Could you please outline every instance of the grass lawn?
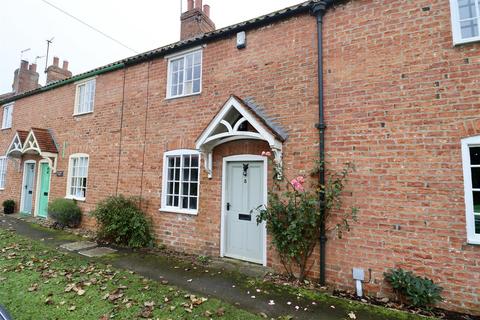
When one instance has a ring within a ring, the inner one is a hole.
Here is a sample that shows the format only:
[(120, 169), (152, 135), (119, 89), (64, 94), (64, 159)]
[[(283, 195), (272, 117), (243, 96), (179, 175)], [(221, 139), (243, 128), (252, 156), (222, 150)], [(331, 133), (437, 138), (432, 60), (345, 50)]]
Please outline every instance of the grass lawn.
[(0, 303), (7, 308), (15, 320), (28, 319), (110, 319), (135, 319), (139, 318), (164, 319), (205, 319), (214, 318), (237, 319), (260, 319), (260, 317), (214, 299), (207, 299), (195, 296), (171, 286), (146, 279), (127, 271), (119, 270), (107, 265), (91, 262), (78, 256), (53, 250), (45, 245), (17, 235), (12, 232), (0, 229)]

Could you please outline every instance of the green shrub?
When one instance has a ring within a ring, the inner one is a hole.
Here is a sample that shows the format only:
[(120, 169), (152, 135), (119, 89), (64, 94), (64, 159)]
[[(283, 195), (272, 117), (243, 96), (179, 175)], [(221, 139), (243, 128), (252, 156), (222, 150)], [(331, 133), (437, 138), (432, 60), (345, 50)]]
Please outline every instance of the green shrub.
[(3, 202), (4, 214), (13, 214), (15, 211), (15, 204), (16, 204), (14, 200), (8, 199)]
[(100, 202), (92, 213), (98, 222), (99, 228), (98, 236), (102, 239), (121, 245), (136, 248), (150, 246), (153, 244), (150, 225), (141, 209), (138, 207), (138, 198), (127, 198), (121, 195), (119, 196), (112, 196)]
[(57, 198), (50, 203), (48, 207), (48, 211), (49, 217), (56, 221), (61, 227), (67, 226), (71, 228), (75, 228), (79, 227), (81, 222), (82, 214), (81, 210), (75, 201), (73, 200), (61, 198)]
[(412, 272), (401, 269), (392, 269), (388, 272), (384, 273), (385, 278), (391, 285), (396, 293), (400, 295), (408, 301), (412, 306), (429, 309), (438, 302), (442, 300), (440, 293), (444, 289), (436, 284), (430, 279), (414, 275)]

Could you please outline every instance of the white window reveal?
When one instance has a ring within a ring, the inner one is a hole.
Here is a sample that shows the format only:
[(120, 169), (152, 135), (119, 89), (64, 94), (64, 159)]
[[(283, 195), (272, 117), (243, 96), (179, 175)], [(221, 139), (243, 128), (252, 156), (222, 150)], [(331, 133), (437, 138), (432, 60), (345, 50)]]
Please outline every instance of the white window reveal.
[(74, 199), (82, 201), (86, 199), (87, 184), (88, 172), (89, 160), (89, 156), (85, 154), (75, 154), (70, 156), (69, 165), (68, 179), (67, 190), (67, 198)]
[(480, 0), (450, 0), (451, 7), (452, 29), (454, 44), (461, 44), (476, 41), (480, 41)]
[(0, 190), (2, 190), (5, 188), (6, 182), (7, 164), (7, 157), (3, 156), (1, 157), (0, 158)]
[(2, 125), (2, 129), (8, 129), (12, 127), (13, 113), (13, 108), (14, 104), (12, 103), (11, 103), (3, 106), (3, 114)]
[(198, 209), (199, 189), (199, 170), (200, 156), (197, 150), (177, 150), (164, 153), (164, 158), (163, 184), (162, 193), (162, 211), (174, 212), (190, 214), (197, 214)]
[(76, 92), (75, 106), (74, 115), (79, 115), (93, 112), (94, 108), (95, 93), (96, 87), (96, 79), (91, 79), (77, 83)]
[(167, 98), (172, 98), (197, 94), (201, 93), (202, 63), (202, 50), (196, 50), (184, 54), (171, 57), (168, 60), (168, 79)]
[(475, 244), (480, 244), (480, 136), (474, 136), (476, 137), (467, 138), (462, 140), (462, 154), (464, 177), (465, 201), (466, 213), (467, 231), (468, 243)]

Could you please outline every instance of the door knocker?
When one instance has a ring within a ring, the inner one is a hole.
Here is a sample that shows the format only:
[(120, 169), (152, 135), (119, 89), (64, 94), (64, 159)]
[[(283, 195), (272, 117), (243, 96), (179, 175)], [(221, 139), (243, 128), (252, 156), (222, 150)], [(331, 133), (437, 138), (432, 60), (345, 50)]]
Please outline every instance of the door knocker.
[(243, 169), (244, 183), (247, 183), (247, 178), (248, 174), (249, 164), (243, 164)]

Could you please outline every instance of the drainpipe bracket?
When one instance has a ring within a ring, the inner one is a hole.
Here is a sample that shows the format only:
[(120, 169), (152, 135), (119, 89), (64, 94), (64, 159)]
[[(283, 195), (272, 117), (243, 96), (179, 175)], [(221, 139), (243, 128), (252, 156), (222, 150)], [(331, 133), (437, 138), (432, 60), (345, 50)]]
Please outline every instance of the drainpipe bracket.
[(323, 123), (318, 123), (314, 125), (316, 126), (315, 127), (319, 130), (324, 130), (328, 127)]
[(316, 16), (323, 15), (325, 12), (327, 8), (327, 4), (323, 1), (320, 1), (312, 4), (310, 9), (310, 13), (312, 16)]

